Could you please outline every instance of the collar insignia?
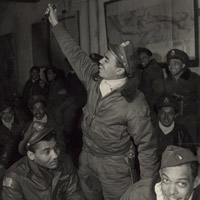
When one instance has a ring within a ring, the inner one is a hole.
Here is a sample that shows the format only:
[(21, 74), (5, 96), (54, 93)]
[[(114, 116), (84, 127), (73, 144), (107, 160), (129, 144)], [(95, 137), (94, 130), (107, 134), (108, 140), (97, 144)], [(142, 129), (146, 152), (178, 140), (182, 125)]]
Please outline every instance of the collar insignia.
[(175, 55), (175, 51), (173, 50), (171, 50), (170, 55), (173, 56)]
[(166, 97), (165, 96), (164, 103), (169, 103), (169, 99)]
[(130, 41), (126, 41), (122, 43), (121, 42), (120, 47), (122, 47), (123, 48), (130, 44)]

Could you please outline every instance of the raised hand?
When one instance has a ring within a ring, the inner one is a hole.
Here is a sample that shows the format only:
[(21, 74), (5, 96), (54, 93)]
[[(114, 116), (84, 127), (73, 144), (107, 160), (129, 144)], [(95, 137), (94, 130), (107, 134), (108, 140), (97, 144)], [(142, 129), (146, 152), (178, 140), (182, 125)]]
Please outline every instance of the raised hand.
[(56, 6), (51, 4), (48, 4), (48, 6), (46, 10), (45, 14), (48, 18), (50, 23), (51, 23), (52, 26), (54, 26), (58, 24), (57, 11)]

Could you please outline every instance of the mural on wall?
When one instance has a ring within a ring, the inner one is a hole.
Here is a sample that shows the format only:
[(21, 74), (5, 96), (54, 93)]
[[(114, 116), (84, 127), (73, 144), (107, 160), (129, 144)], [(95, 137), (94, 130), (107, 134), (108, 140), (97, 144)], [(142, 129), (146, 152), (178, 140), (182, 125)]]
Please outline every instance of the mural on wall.
[(186, 51), (189, 55), (191, 60), (195, 60), (197, 54), (197, 48), (195, 48), (195, 44), (197, 37), (195, 27), (195, 4), (196, 0), (193, 1), (189, 0), (151, 0), (147, 1), (135, 0), (126, 0), (120, 1), (122, 0), (105, 3), (106, 22), (108, 42), (116, 44), (125, 40), (132, 40), (134, 45), (138, 48), (140, 46), (150, 48), (153, 52), (157, 52), (159, 56), (157, 59), (160, 62), (165, 62), (165, 56), (169, 49), (173, 48), (177, 48)]
[(11, 33), (4, 35), (0, 36), (0, 47), (1, 45), (0, 52), (0, 80), (4, 85), (6, 89), (7, 93), (7, 95), (11, 96), (13, 92), (16, 92), (16, 74), (15, 70), (17, 69), (16, 64), (16, 52), (15, 45), (14, 34), (12, 33)]

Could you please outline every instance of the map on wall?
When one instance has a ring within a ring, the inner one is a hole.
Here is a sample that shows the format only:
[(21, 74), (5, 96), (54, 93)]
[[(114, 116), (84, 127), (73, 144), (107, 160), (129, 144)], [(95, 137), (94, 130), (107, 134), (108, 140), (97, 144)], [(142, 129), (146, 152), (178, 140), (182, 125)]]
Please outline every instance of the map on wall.
[(145, 47), (150, 49), (154, 54), (159, 62), (166, 62), (165, 58), (166, 54), (170, 49), (175, 48), (181, 49), (187, 52), (191, 59), (195, 59), (196, 52), (195, 45), (195, 28), (194, 5), (193, 1), (189, 0), (122, 0), (120, 1), (115, 1), (105, 4), (106, 21), (108, 42), (113, 44), (117, 44), (123, 41), (128, 40), (132, 40), (133, 44), (137, 47)]

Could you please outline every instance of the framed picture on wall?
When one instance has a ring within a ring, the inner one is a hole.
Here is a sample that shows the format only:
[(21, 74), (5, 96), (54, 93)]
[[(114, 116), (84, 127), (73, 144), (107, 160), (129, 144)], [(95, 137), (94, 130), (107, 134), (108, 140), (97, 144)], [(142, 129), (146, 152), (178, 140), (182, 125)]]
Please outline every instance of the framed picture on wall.
[(131, 40), (136, 47), (145, 47), (151, 50), (159, 63), (166, 63), (166, 55), (169, 50), (173, 48), (184, 50), (189, 55), (192, 67), (198, 66), (199, 59), (198, 40), (198, 11), (197, 0), (122, 0), (114, 0), (104, 3), (107, 36), (108, 43), (117, 44), (126, 40)]

